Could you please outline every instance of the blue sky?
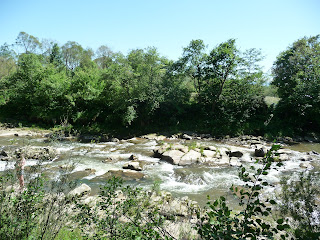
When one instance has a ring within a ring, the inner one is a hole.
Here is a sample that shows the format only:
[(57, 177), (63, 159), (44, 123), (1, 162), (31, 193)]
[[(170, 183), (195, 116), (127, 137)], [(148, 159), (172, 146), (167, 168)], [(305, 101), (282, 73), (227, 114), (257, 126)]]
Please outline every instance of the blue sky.
[(41, 39), (47, 38), (56, 40), (61, 44), (71, 41), (76, 41), (84, 47), (90, 47), (95, 50), (102, 45), (107, 45), (114, 51), (120, 51), (125, 54), (132, 49), (153, 46), (157, 48), (160, 54), (174, 60), (181, 56), (183, 47), (187, 46), (192, 39), (201, 39), (209, 45), (209, 49), (230, 38), (236, 38), (237, 46), (242, 50), (253, 48), (260, 48), (266, 57), (262, 64), (266, 72), (271, 67), (278, 54), (299, 38), (320, 34), (320, 1), (316, 0), (201, 0), (194, 1), (182, 0), (140, 0), (112, 0), (85, 0), (0, 0), (0, 45), (6, 42), (10, 44), (14, 42), (19, 32), (24, 31)]

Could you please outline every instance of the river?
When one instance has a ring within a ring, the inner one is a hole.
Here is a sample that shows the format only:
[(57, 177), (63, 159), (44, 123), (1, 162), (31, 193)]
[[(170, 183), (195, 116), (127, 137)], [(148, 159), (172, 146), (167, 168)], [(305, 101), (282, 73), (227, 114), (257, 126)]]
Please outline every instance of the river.
[[(11, 146), (15, 148), (25, 146), (50, 146), (58, 150), (59, 154), (59, 158), (52, 162), (43, 163), (52, 169), (69, 164), (74, 164), (73, 177), (76, 181), (88, 184), (92, 189), (92, 194), (96, 194), (103, 183), (103, 179), (98, 181), (95, 178), (104, 174), (111, 169), (121, 169), (131, 155), (135, 155), (139, 160), (146, 163), (142, 172), (145, 174), (146, 178), (136, 181), (130, 181), (127, 183), (147, 189), (153, 186), (156, 181), (160, 184), (160, 189), (171, 192), (173, 196), (187, 196), (191, 199), (196, 200), (200, 205), (204, 205), (206, 201), (206, 196), (209, 195), (213, 198), (228, 193), (231, 185), (240, 185), (243, 183), (239, 180), (237, 167), (209, 166), (205, 166), (200, 164), (189, 166), (179, 166), (168, 163), (157, 158), (153, 157), (153, 150), (159, 146), (158, 141), (139, 138), (118, 142), (84, 143), (73, 141), (59, 141), (47, 142), (45, 138), (21, 136), (0, 136), (0, 146)], [(315, 151), (320, 153), (320, 144), (312, 143), (301, 143), (287, 148), (294, 150), (294, 154), (289, 161), (285, 161), (281, 171), (272, 170), (268, 176), (269, 182), (278, 183), (282, 174), (291, 174), (298, 171), (303, 171), (304, 169), (299, 167), (300, 161), (299, 159), (303, 152)], [(243, 147), (245, 153), (241, 158), (241, 162), (245, 167), (252, 163), (252, 153)], [(212, 145), (219, 147), (229, 147), (228, 145), (213, 141), (194, 140), (201, 144)], [(0, 172), (8, 168), (14, 168), (13, 163), (8, 164), (4, 161), (0, 161)], [(105, 162), (105, 158), (114, 156), (120, 158), (118, 162)], [(317, 160), (312, 162), (316, 169), (319, 169), (320, 158), (317, 156)], [(83, 177), (83, 171), (88, 168), (92, 170), (92, 174)], [(36, 160), (27, 160), (27, 165), (31, 165), (36, 164)], [(57, 170), (53, 177), (59, 180), (59, 173)]]

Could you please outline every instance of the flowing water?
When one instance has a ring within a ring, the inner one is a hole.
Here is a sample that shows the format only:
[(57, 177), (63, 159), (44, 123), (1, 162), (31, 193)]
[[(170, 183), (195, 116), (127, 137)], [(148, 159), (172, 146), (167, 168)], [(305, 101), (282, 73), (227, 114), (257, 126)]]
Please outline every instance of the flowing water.
[[(187, 196), (192, 199), (198, 201), (202, 206), (206, 201), (206, 196), (209, 195), (213, 198), (227, 193), (231, 185), (241, 185), (242, 183), (238, 176), (238, 171), (236, 167), (231, 167), (195, 165), (182, 167), (170, 164), (157, 158), (153, 157), (153, 150), (160, 145), (154, 140), (150, 140), (137, 138), (126, 141), (115, 142), (91, 143), (83, 143), (68, 141), (47, 143), (44, 138), (20, 137), (0, 137), (0, 146), (11, 146), (15, 148), (28, 145), (35, 146), (51, 146), (59, 150), (60, 154), (58, 159), (52, 162), (43, 163), (53, 169), (68, 164), (74, 164), (73, 176), (75, 180), (88, 184), (92, 189), (93, 194), (98, 192), (103, 180), (95, 181), (95, 177), (100, 176), (112, 169), (121, 169), (131, 155), (135, 155), (141, 161), (145, 163), (143, 172), (147, 177), (138, 181), (132, 181), (129, 183), (135, 185), (148, 189), (156, 182), (160, 183), (160, 189), (171, 192), (173, 196)], [(320, 152), (320, 144), (311, 144), (306, 143), (288, 147), (295, 151), (293, 158), (288, 161), (286, 161), (281, 171), (272, 170), (268, 176), (269, 182), (278, 183), (282, 173), (289, 174), (296, 171), (302, 171), (303, 169), (299, 167), (301, 152), (312, 151)], [(253, 150), (241, 148), (245, 153), (241, 159), (243, 165), (252, 164)], [(13, 168), (15, 164), (8, 162), (0, 161), (0, 172), (7, 168)], [(218, 142), (198, 141), (206, 145), (214, 145), (218, 147), (229, 147)], [(114, 156), (122, 160), (115, 162), (105, 162), (106, 158)], [(83, 171), (89, 168), (94, 170), (90, 175), (83, 176)], [(320, 158), (312, 164), (319, 170)], [(27, 166), (36, 164), (36, 160), (27, 160)], [(56, 171), (51, 177), (59, 179), (59, 171)]]

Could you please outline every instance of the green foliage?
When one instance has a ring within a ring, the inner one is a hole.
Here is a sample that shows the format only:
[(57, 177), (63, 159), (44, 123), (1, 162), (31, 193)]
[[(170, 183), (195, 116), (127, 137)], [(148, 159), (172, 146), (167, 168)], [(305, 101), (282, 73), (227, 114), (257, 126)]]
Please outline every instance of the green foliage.
[(70, 219), (68, 216), (68, 211), (71, 207), (71, 203), (70, 199), (66, 194), (73, 186), (66, 177), (62, 177), (59, 182), (46, 181), (42, 175), (41, 163), (38, 165), (32, 166), (25, 176), (26, 187), (22, 190), (18, 190), (16, 184), (17, 176), (13, 170), (8, 170), (1, 174), (0, 179), (0, 239), (55, 239), (60, 230)]
[(22, 48), (26, 54), (31, 53), (36, 53), (37, 49), (39, 49), (41, 46), (40, 40), (32, 35), (27, 34), (29, 33), (24, 32), (20, 32), (16, 39), (16, 44)]
[(319, 172), (301, 172), (296, 180), (295, 176), (290, 177), (283, 177), (281, 181), (282, 191), (280, 198), (281, 198), (281, 203), (279, 206), (280, 211), (283, 216), (287, 216), (291, 219), (290, 224), (293, 230), (293, 236), (297, 239), (318, 239), (320, 236), (320, 229), (319, 225), (320, 211), (319, 204), (316, 203), (318, 197), (320, 193), (319, 188)]
[[(269, 219), (272, 213), (272, 205), (277, 203), (273, 200), (268, 199), (264, 201), (261, 198), (262, 189), (270, 184), (267, 181), (263, 180), (262, 175), (267, 175), (269, 170), (273, 167), (275, 151), (277, 151), (281, 146), (273, 145), (271, 149), (266, 155), (266, 157), (259, 163), (262, 164), (262, 168), (251, 167), (251, 171), (247, 171), (244, 167), (240, 167), (239, 175), (240, 179), (246, 183), (243, 187), (232, 186), (231, 189), (239, 200), (240, 212), (232, 211), (227, 204), (226, 198), (222, 196), (213, 202), (208, 202), (209, 211), (207, 210), (206, 215), (201, 218), (201, 222), (198, 231), (203, 239), (258, 239), (263, 238), (270, 239), (274, 239), (276, 235), (280, 236), (283, 239), (288, 235), (283, 231), (289, 227), (282, 218), (276, 220), (276, 222), (270, 223)], [(282, 165), (278, 163), (277, 166)]]
[(286, 119), (286, 126), (288, 123), (300, 133), (306, 129), (319, 130), (320, 128), (320, 64), (320, 35), (308, 38), (303, 38), (295, 42), (285, 51), (284, 51), (278, 56), (273, 68), (273, 72), (274, 78), (272, 84), (278, 88), (278, 94), (281, 99), (277, 106), (276, 113), (279, 119)]
[[(13, 73), (16, 69), (15, 53), (8, 44), (4, 43), (0, 48), (0, 82), (2, 78), (9, 75)], [(1, 92), (0, 95), (1, 97)], [(1, 105), (1, 100), (0, 103)]]
[[(209, 51), (203, 40), (192, 40), (188, 46), (184, 48), (181, 58), (174, 62), (162, 57), (155, 48), (137, 49), (131, 51), (126, 55), (112, 52), (107, 46), (103, 45), (97, 50), (95, 60), (93, 50), (89, 48), (85, 49), (78, 43), (70, 41), (61, 46), (54, 42), (43, 41), (43, 54), (36, 54), (41, 45), (38, 39), (22, 31), (17, 38), (17, 44), (23, 48), (24, 53), (17, 56), (7, 43), (0, 48), (0, 112), (3, 117), (18, 118), (34, 123), (42, 123), (52, 126), (66, 119), (77, 129), (115, 131), (144, 132), (153, 129), (181, 131), (188, 130), (203, 132), (210, 132), (214, 135), (264, 134), (268, 131), (280, 129), (283, 134), (296, 131), (301, 133), (306, 129), (320, 132), (319, 87), (319, 37), (304, 38), (298, 41), (279, 56), (274, 66), (274, 84), (277, 88), (281, 100), (276, 106), (268, 102), (268, 107), (264, 100), (265, 95), (274, 96), (275, 89), (271, 86), (264, 86), (266, 78), (258, 64), (263, 58), (259, 49), (250, 49), (242, 52), (237, 48), (235, 39), (226, 40)], [(289, 125), (282, 120), (290, 121)]]
[(156, 206), (152, 206), (148, 195), (140, 189), (127, 186), (123, 186), (123, 182), (121, 179), (113, 177), (107, 181), (101, 190), (99, 197), (100, 197), (100, 201), (96, 203), (94, 207), (78, 202), (77, 207), (80, 211), (75, 220), (79, 222), (81, 230), (86, 237), (86, 239), (171, 239), (170, 235), (162, 228), (165, 218), (159, 214), (159, 210)]

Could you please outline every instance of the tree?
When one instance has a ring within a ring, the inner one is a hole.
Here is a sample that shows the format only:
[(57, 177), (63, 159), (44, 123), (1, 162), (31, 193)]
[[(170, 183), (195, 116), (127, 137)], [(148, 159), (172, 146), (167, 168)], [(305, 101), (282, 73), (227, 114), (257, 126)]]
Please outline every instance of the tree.
[(95, 61), (98, 65), (101, 69), (108, 68), (108, 67), (111, 63), (112, 62), (114, 57), (114, 53), (111, 50), (107, 45), (103, 45), (99, 47), (96, 52), (96, 57)]
[(53, 64), (57, 67), (62, 65), (62, 55), (61, 50), (58, 44), (56, 42), (52, 47), (49, 57), (49, 62)]
[(142, 49), (133, 50), (128, 54), (127, 59), (129, 64), (133, 70), (132, 78), (130, 82), (130, 86), (132, 89), (132, 93), (130, 101), (132, 102), (140, 121), (141, 126), (147, 125), (152, 120), (151, 118), (156, 109), (160, 108), (160, 104), (163, 100), (163, 95), (161, 94), (162, 82), (162, 77), (165, 75), (166, 71), (167, 60), (160, 56), (156, 48), (150, 47), (144, 50)]
[(11, 73), (16, 69), (15, 54), (15, 52), (11, 49), (9, 45), (5, 43), (0, 48), (0, 79), (4, 77), (9, 75)]
[(207, 102), (211, 104), (212, 108), (211, 111), (214, 112), (216, 107), (216, 105), (219, 100), (226, 82), (230, 80), (236, 76), (236, 72), (239, 60), (238, 54), (238, 50), (236, 48), (234, 39), (231, 39), (221, 44), (210, 52), (208, 58), (206, 70), (207, 74), (206, 81), (206, 94)]
[(281, 99), (277, 108), (277, 114), (282, 119), (286, 119), (292, 126), (296, 130), (308, 129), (313, 130), (320, 130), (320, 35), (309, 38), (305, 37), (293, 43), (288, 49), (284, 51), (278, 56), (276, 61), (273, 66), (273, 79), (272, 84), (278, 88), (278, 94)]
[(205, 54), (206, 47), (203, 41), (204, 40), (197, 39), (199, 40), (192, 40), (187, 47), (183, 49), (183, 55), (174, 65), (175, 69), (180, 72), (181, 72), (191, 78), (194, 84), (194, 88), (198, 96), (201, 93), (202, 89), (202, 84), (203, 78), (205, 73), (204, 72), (205, 61), (207, 57), (206, 52)]
[(72, 41), (68, 41), (67, 43), (62, 46), (62, 54), (63, 58), (66, 68), (66, 70), (68, 70), (72, 72), (76, 69), (75, 68), (79, 66), (82, 58), (83, 49), (81, 45), (76, 42)]
[(36, 53), (36, 50), (40, 48), (41, 48), (41, 44), (38, 38), (37, 38), (32, 35), (30, 35), (25, 32), (20, 32), (17, 38), (16, 39), (16, 44), (21, 47), (22, 47), (25, 53)]
[(42, 54), (44, 58), (44, 62), (47, 63), (53, 63), (51, 62), (50, 61), (50, 56), (53, 51), (54, 47), (57, 47), (58, 45), (59, 44), (55, 41), (50, 39), (43, 39), (41, 42), (41, 46)]

